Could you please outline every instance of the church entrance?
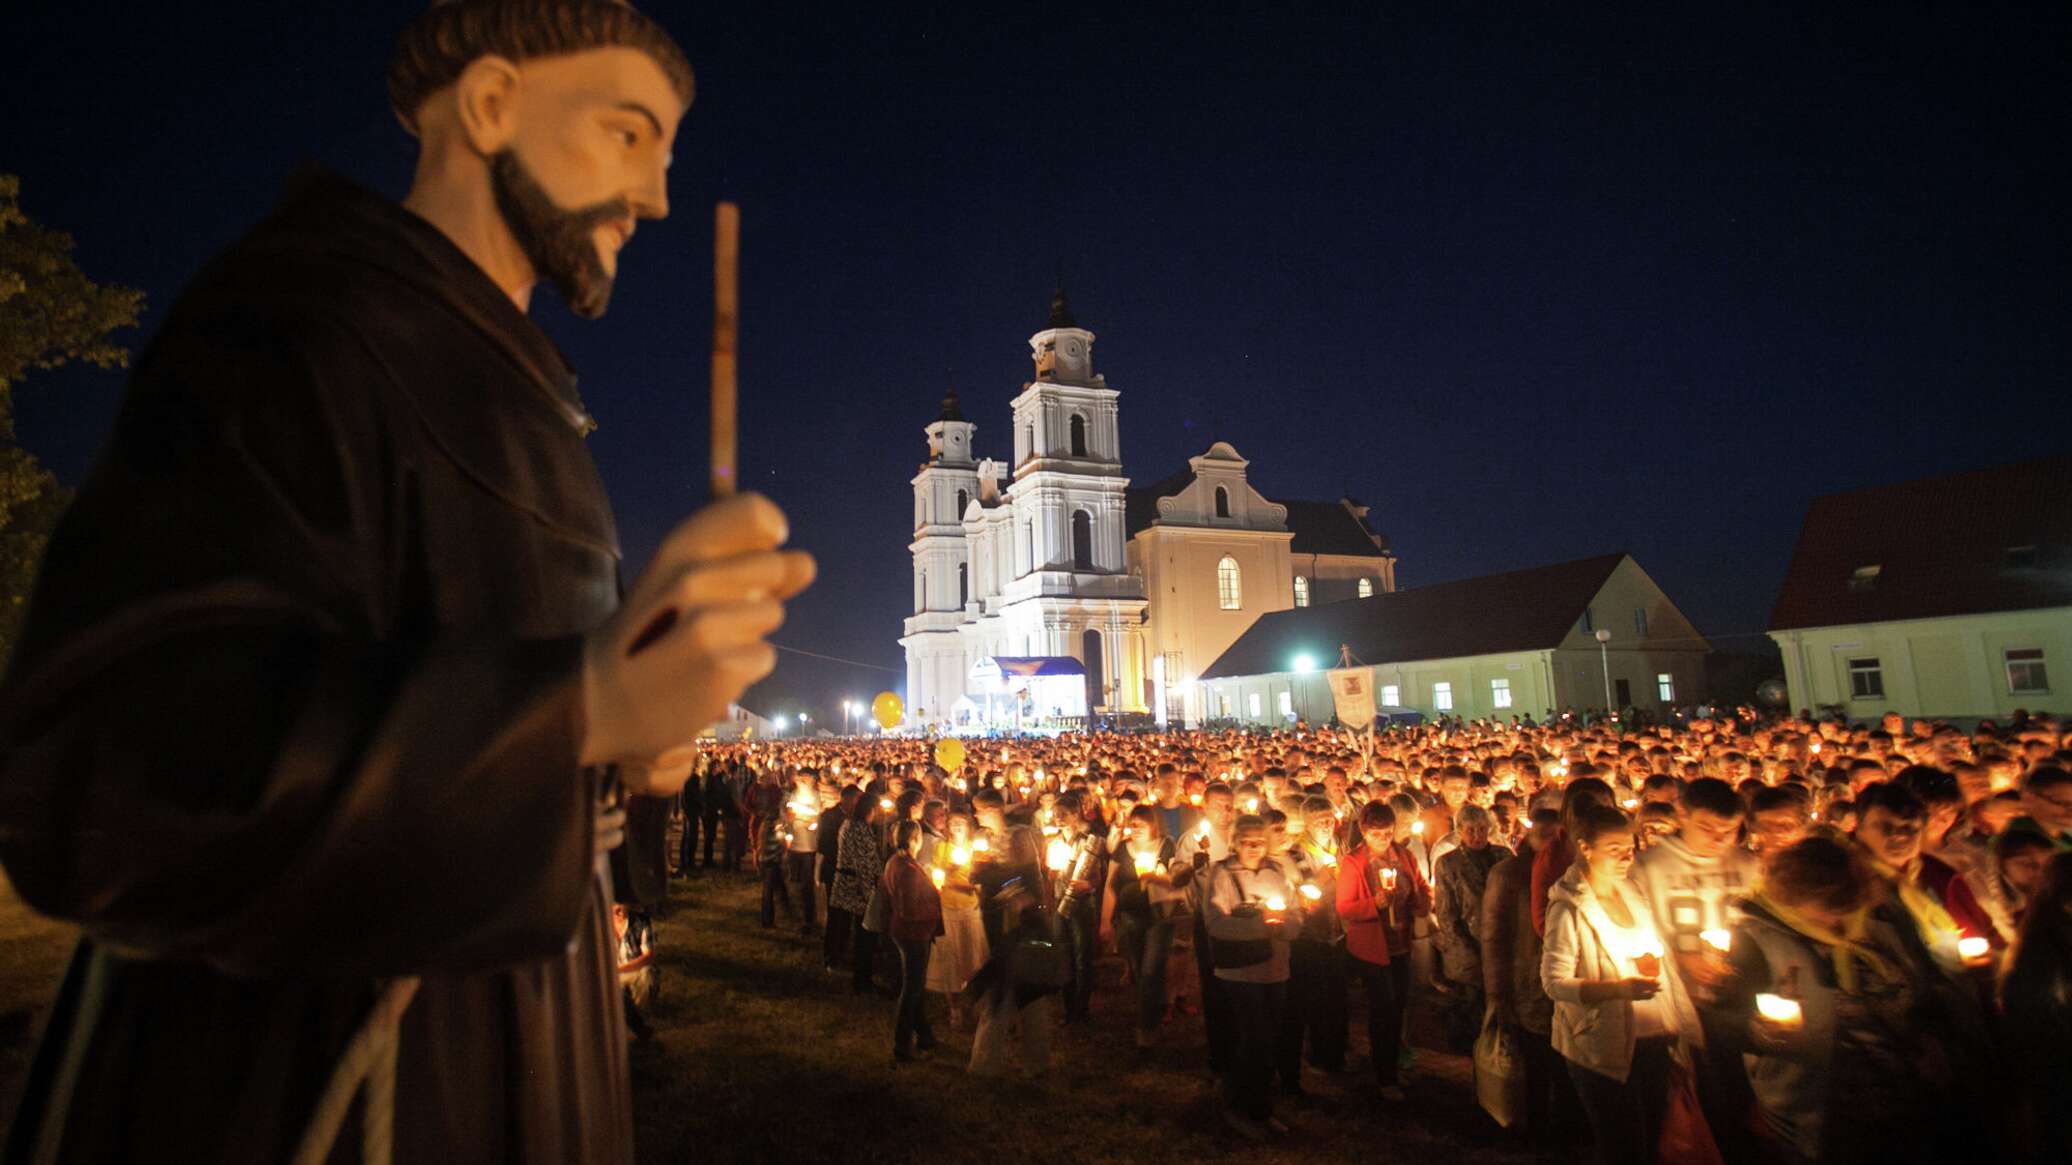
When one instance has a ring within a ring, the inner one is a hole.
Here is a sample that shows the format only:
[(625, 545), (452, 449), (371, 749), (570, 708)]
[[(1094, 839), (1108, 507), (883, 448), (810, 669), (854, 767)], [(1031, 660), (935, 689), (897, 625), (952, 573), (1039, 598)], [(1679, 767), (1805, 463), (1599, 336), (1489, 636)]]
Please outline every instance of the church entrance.
[(1090, 712), (1105, 705), (1104, 691), (1105, 663), (1103, 655), (1103, 641), (1100, 631), (1088, 628), (1082, 635), (1082, 661), (1086, 672), (1087, 694), (1087, 707)]

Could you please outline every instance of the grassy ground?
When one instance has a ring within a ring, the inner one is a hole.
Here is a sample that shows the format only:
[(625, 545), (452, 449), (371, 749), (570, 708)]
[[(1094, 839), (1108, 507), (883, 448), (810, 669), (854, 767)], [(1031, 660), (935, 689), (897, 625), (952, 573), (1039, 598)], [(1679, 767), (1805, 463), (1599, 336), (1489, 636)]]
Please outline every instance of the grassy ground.
[(5, 876), (0, 872), (0, 1114), (11, 1113), (14, 1093), (26, 1072), (40, 1018), (56, 994), (62, 972), (76, 940), (76, 929), (38, 916), (19, 900)]
[[(689, 883), (675, 882), (669, 915), (656, 923), (664, 986), (650, 1013), (659, 1038), (634, 1050), (638, 1145), (643, 1162), (795, 1161), (1196, 1162), (1241, 1152), (1249, 1163), (1342, 1161), (1524, 1161), (1529, 1155), (1474, 1107), (1465, 1059), (1423, 1051), (1405, 1105), (1383, 1108), (1365, 1071), (1338, 1078), (1313, 1073), (1308, 1086), (1336, 1108), (1282, 1113), (1295, 1132), (1283, 1142), (1261, 1148), (1239, 1140), (1223, 1126), (1208, 1078), (1198, 1019), (1168, 1032), (1168, 1046), (1141, 1053), (1133, 1047), (1120, 991), (1097, 992), (1093, 1025), (1061, 1031), (1053, 1047), (1053, 1075), (1044, 1087), (979, 1082), (964, 1072), (970, 1033), (950, 1031), (942, 1011), (932, 1012), (943, 1047), (930, 1061), (893, 1068), (890, 1063), (891, 1000), (850, 995), (847, 979), (829, 977), (820, 968), (818, 940), (755, 925), (756, 888), (742, 877), (709, 873)], [(1365, 1068), (1363, 1019), (1353, 1035), (1354, 1068)]]

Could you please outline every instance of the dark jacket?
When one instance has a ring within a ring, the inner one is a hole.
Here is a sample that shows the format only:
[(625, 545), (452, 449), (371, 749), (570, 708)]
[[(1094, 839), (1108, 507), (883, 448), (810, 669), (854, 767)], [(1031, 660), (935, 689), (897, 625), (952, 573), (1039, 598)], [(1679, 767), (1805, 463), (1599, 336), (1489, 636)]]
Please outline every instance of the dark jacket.
[[(0, 710), (0, 861), (32, 907), (80, 925), (85, 936), (33, 1067), (9, 1146), (10, 1160), (61, 1123), (64, 1161), (137, 1157), (216, 1162), (284, 1161), (382, 976), (424, 977), (402, 1023), (394, 1131), (398, 1161), (630, 1161), (631, 1099), (609, 911), (613, 887), (592, 830), (606, 775), (579, 767), (581, 641), (616, 605), (619, 547), (571, 373), (544, 334), (443, 234), (387, 200), (326, 175), (298, 177), (280, 208), (190, 285), (138, 362), (112, 437), (52, 539)], [(347, 1120), (339, 1157), (356, 1160), (357, 1116)]]

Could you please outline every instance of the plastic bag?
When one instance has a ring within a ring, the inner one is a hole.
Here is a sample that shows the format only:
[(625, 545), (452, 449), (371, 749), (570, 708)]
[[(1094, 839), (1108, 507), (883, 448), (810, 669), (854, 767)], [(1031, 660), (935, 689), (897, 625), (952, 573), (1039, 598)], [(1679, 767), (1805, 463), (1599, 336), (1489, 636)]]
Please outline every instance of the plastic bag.
[(1662, 1132), (1658, 1147), (1658, 1160), (1665, 1165), (1723, 1165), (1723, 1158), (1700, 1106), (1693, 1071), (1686, 1063), (1678, 1062), (1672, 1066)]
[(1517, 1035), (1498, 1021), (1494, 1007), (1485, 1014), (1480, 1035), (1474, 1040), (1473, 1066), (1476, 1095), (1480, 1105), (1501, 1127), (1512, 1128), (1525, 1124), (1527, 1110), (1527, 1084), (1525, 1056)]

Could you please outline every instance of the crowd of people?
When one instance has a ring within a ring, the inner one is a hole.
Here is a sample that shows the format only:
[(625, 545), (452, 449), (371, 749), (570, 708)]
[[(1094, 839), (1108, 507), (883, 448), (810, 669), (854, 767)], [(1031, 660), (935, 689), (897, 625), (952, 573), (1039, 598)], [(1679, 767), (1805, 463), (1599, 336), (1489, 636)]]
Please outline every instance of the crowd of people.
[(830, 739), (714, 745), (683, 794), (679, 873), (750, 868), (761, 880), (760, 922), (818, 936), (818, 957), (856, 992), (896, 994), (890, 1039), (894, 1066), (934, 1052), (940, 1023), (974, 1028), (969, 1071), (993, 1076), (1046, 1071), (1054, 1027), (1091, 1022), (1101, 959), (1120, 958), (1119, 1006), (1142, 1049), (1198, 1024), (1232, 1130), (1260, 1142), (1288, 1131), (1280, 1115), (1313, 1101), (1315, 1074), (1353, 1072), (1354, 998), (1364, 1001), (1365, 1066), (1375, 1105), (1405, 1106), (1406, 1029), (1473, 1057), (1482, 1106), (1548, 1156), (1576, 1154), (1585, 1136), (1603, 1161), (2072, 1160), (2072, 738), (2068, 724), (2027, 714), (1969, 729), (1890, 716), (1871, 726), (1742, 711), (1675, 724), (1442, 722), (1365, 734), (1340, 729), (1073, 735), (969, 742), (950, 770), (927, 739)]

